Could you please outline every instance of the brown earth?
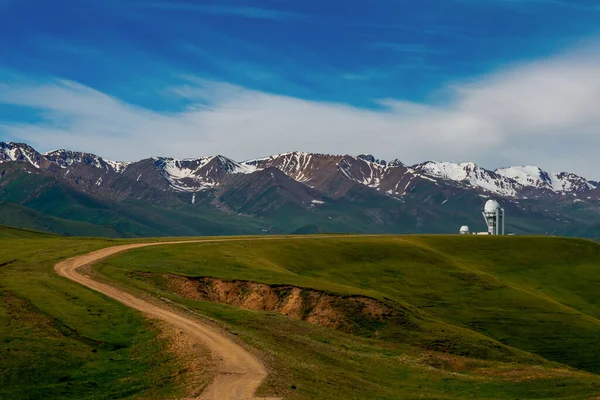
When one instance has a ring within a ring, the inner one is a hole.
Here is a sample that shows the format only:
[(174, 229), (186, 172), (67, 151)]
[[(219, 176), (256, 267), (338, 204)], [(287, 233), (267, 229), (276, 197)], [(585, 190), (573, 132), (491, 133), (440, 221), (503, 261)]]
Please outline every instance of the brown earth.
[(231, 305), (252, 310), (276, 312), (297, 320), (301, 320), (320, 326), (338, 329), (352, 333), (356, 324), (360, 321), (375, 322), (385, 322), (402, 316), (402, 311), (375, 299), (359, 296), (340, 296), (321, 291), (288, 285), (269, 285), (246, 281), (227, 281), (210, 277), (194, 278), (170, 274), (165, 274), (161, 276), (166, 282), (170, 290), (187, 299), (209, 301), (217, 303)]

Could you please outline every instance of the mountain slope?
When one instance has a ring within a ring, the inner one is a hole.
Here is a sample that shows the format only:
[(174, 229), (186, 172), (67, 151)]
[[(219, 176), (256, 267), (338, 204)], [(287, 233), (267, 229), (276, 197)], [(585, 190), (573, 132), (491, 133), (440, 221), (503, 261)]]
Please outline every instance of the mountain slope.
[(590, 237), (599, 237), (600, 193), (597, 183), (567, 172), (552, 174), (535, 167), (511, 167), (490, 171), (471, 163), (428, 162), (408, 167), (398, 160), (387, 162), (370, 155), (332, 155), (294, 152), (241, 162), (218, 156), (179, 160), (160, 156), (133, 162), (116, 162), (88, 153), (60, 150), (41, 154), (26, 144), (0, 142), (0, 201), (10, 202), (51, 217), (84, 222), (108, 228), (117, 236), (180, 235), (251, 233), (328, 232), (389, 232), (454, 233), (460, 225), (469, 224), (474, 231), (485, 229), (479, 210), (487, 198), (494, 197), (501, 201), (509, 213), (508, 230), (515, 233), (585, 234)]
[(61, 218), (53, 217), (26, 207), (15, 204), (0, 201), (0, 225), (5, 225), (11, 227), (20, 228), (69, 236), (120, 237), (126, 234), (108, 226), (99, 225), (91, 223)]
[[(13, 206), (21, 205), (21, 213), (8, 212), (3, 219), (7, 224), (71, 235), (94, 236), (168, 236), (185, 235), (189, 236), (226, 234), (259, 233), (262, 225), (246, 218), (239, 217), (234, 219), (219, 215), (215, 210), (199, 208), (194, 210), (162, 207), (151, 202), (132, 199), (116, 201), (93, 192), (81, 190), (81, 185), (75, 186), (45, 171), (30, 172), (31, 166), (27, 164), (6, 164), (3, 177), (0, 181), (0, 200)], [(86, 231), (71, 225), (54, 227), (55, 219), (86, 223), (90, 230)], [(174, 196), (174, 201), (180, 201)], [(47, 221), (44, 217), (52, 218)]]

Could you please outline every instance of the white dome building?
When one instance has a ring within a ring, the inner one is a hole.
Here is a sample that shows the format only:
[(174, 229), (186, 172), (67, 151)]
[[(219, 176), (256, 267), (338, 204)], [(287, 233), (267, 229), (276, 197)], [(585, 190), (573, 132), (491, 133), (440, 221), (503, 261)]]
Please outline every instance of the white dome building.
[(460, 228), (460, 231), (459, 231), (461, 235), (469, 235), (470, 233), (470, 229), (469, 227), (465, 225)]
[(501, 206), (498, 201), (494, 200), (489, 200), (484, 204), (483, 215), (485, 220), (488, 227), (488, 234), (493, 235), (505, 235), (505, 214), (504, 210)]
[(484, 213), (489, 214), (496, 214), (496, 213), (501, 207), (497, 200), (488, 200), (485, 204), (484, 209)]

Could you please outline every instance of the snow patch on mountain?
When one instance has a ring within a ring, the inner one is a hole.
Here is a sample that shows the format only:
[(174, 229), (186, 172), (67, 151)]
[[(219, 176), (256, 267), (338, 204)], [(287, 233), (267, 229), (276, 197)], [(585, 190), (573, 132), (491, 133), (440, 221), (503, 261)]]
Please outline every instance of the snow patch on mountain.
[(288, 152), (282, 153), (260, 158), (247, 160), (241, 163), (246, 164), (254, 165), (259, 164), (266, 161), (270, 161), (282, 159), (287, 159), (294, 158), (297, 160), (302, 157), (325, 155), (323, 154), (311, 153), (296, 151)]
[(416, 170), (426, 175), (452, 181), (459, 182), (468, 186), (482, 189), (503, 196), (515, 196), (520, 188), (519, 184), (513, 180), (482, 168), (471, 162), (459, 163), (430, 161), (413, 167)]
[(382, 176), (384, 175), (388, 168), (384, 161), (383, 163), (379, 162), (381, 160), (374, 160), (374, 158), (364, 158), (360, 156), (356, 157), (346, 156), (337, 164), (339, 169), (347, 178), (372, 188), (379, 188), (381, 183)]
[(572, 173), (563, 172), (556, 174), (552, 174), (554, 177), (554, 187), (566, 192), (573, 191), (584, 191), (591, 190), (599, 188), (598, 184), (594, 182), (589, 181), (582, 177)]
[(421, 179), (427, 180), (432, 182), (437, 183), (437, 180), (434, 179), (426, 175), (421, 174), (417, 174), (416, 176)]
[(155, 166), (175, 191), (186, 192), (195, 192), (213, 188), (219, 185), (223, 176), (229, 174), (250, 174), (257, 170), (256, 166), (242, 164), (222, 156), (212, 156), (195, 159), (185, 159), (181, 160), (169, 158), (165, 158), (157, 157), (153, 158)]
[(545, 189), (560, 193), (564, 193), (586, 191), (596, 189), (596, 185), (577, 175), (570, 173), (549, 173), (535, 166), (519, 166), (497, 169), (495, 172), (500, 175), (514, 180), (525, 187), (530, 187), (540, 189)]
[(15, 161), (16, 161), (17, 157), (16, 152), (17, 154), (18, 148), (14, 147), (16, 148), (8, 148), (4, 149), (4, 153), (8, 156), (8, 160)]
[(362, 154), (357, 156), (299, 152), (295, 151), (247, 161), (241, 163), (248, 166), (254, 166), (259, 169), (271, 167), (277, 168), (293, 179), (312, 187), (314, 182), (322, 184), (336, 178), (331, 177), (332, 168), (336, 168), (339, 173), (347, 179), (378, 190), (382, 190), (382, 184), (389, 173), (399, 167), (405, 166), (397, 159), (389, 163), (384, 160), (378, 159), (370, 154)]
[(247, 165), (243, 163), (240, 163), (227, 159), (230, 163), (231, 167), (229, 173), (236, 174), (250, 174), (258, 171), (262, 169), (260, 169), (253, 165)]
[(38, 152), (28, 145), (22, 143), (4, 142), (0, 142), (0, 163), (4, 162), (19, 161), (25, 161), (39, 169), (40, 167), (40, 156)]
[(213, 157), (207, 157), (196, 159), (187, 159), (181, 160), (169, 158), (154, 157), (155, 166), (175, 191), (186, 192), (195, 192), (199, 190), (204, 190), (215, 186), (215, 182), (201, 175), (202, 168), (211, 161)]
[(494, 171), (500, 175), (511, 179), (524, 186), (539, 188), (549, 188), (552, 186), (551, 177), (545, 172), (538, 167), (534, 166), (520, 166), (516, 167), (501, 168)]
[(104, 159), (105, 162), (115, 170), (115, 172), (120, 173), (124, 172), (124, 171), (129, 165), (134, 164), (131, 162), (113, 161)]
[(117, 173), (123, 173), (127, 167), (134, 163), (128, 162), (121, 162), (108, 160), (93, 154), (60, 149), (52, 151), (43, 154), (44, 157), (65, 170), (79, 164), (85, 164), (99, 169), (116, 172)]
[(207, 157), (193, 160), (182, 160), (163, 158), (158, 158), (157, 160), (162, 171), (167, 175), (173, 179), (182, 179), (192, 177), (205, 165), (213, 158)]
[(295, 152), (284, 153), (262, 158), (244, 161), (241, 165), (252, 170), (252, 172), (264, 169), (262, 166), (270, 167), (270, 166), (278, 168), (287, 175), (299, 182), (307, 182), (311, 179), (306, 173), (311, 166), (311, 162), (314, 155), (310, 153), (300, 152), (295, 151)]

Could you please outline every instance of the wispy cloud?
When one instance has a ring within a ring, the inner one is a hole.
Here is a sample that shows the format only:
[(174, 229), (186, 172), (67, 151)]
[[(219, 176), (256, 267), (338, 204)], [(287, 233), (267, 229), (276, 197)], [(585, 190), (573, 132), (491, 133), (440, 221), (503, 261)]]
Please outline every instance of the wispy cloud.
[(409, 163), (429, 159), (472, 160), (489, 167), (512, 164), (535, 163), (552, 170), (568, 170), (597, 179), (600, 161), (598, 157), (600, 116), (596, 108), (600, 102), (600, 57), (590, 52), (524, 64), (451, 87), (452, 101), (443, 105), (420, 104), (393, 99), (381, 100), (384, 110), (367, 110), (343, 104), (312, 101), (260, 92), (229, 84), (193, 78), (167, 90), (185, 100), (191, 106), (177, 113), (160, 113), (130, 104), (74, 82), (57, 80), (40, 84), (28, 82), (0, 84), (0, 102), (29, 108), (42, 113), (42, 123), (24, 123), (5, 122), (0, 131), (45, 149), (64, 147), (93, 151), (112, 158), (133, 159), (157, 154), (188, 157), (219, 153), (242, 159), (297, 149), (333, 153), (355, 153), (370, 152), (386, 158), (399, 158)]
[(290, 20), (304, 18), (306, 17), (301, 14), (266, 8), (243, 6), (227, 6), (220, 4), (205, 4), (178, 2), (149, 2), (145, 3), (136, 3), (136, 6), (160, 10), (175, 11), (196, 12), (208, 14), (268, 20)]

